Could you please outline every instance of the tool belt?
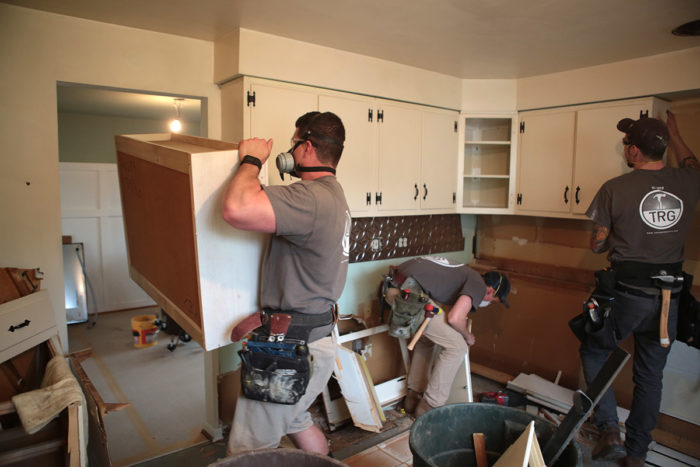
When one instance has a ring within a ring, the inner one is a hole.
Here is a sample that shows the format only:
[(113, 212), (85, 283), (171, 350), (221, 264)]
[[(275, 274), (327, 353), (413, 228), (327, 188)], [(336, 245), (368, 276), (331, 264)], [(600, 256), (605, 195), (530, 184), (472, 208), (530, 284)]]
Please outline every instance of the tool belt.
[(400, 292), (391, 305), (392, 312), (389, 322), (389, 329), (388, 334), (397, 338), (410, 338), (415, 333), (422, 323), (425, 318), (425, 306), (429, 300), (416, 280), (410, 277), (402, 283)]
[(596, 285), (591, 295), (583, 304), (582, 313), (569, 321), (569, 327), (582, 344), (593, 343), (603, 348), (614, 349), (619, 341), (613, 315), (617, 274), (614, 269), (608, 268), (594, 272)]
[(616, 281), (639, 287), (645, 287), (654, 288), (658, 286), (651, 277), (658, 274), (663, 271), (670, 275), (678, 275), (682, 274), (682, 270), (683, 262), (663, 264), (656, 264), (633, 261), (618, 261), (611, 264), (612, 268), (615, 272)]
[[(243, 336), (248, 335), (248, 339), (243, 348), (238, 353), (241, 360), (241, 385), (243, 394), (249, 399), (290, 405), (296, 404), (305, 393), (311, 377), (312, 359), (307, 344), (312, 330), (321, 327), (330, 326), (337, 321), (337, 308), (335, 304), (328, 312), (314, 315), (290, 311), (264, 310), (247, 318), (236, 327), (232, 333), (232, 340), (240, 340)], [(260, 325), (251, 330), (256, 324)]]
[(677, 335), (676, 339), (692, 347), (700, 348), (700, 304), (691, 293), (690, 289), (692, 288), (693, 276), (687, 273), (683, 273), (684, 278), (683, 287), (680, 294), (678, 310), (678, 314)]

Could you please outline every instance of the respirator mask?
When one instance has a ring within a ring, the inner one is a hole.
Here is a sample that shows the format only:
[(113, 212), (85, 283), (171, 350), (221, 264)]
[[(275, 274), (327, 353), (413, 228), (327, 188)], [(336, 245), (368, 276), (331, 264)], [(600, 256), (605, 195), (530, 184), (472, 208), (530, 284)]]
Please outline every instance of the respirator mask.
[(286, 173), (293, 177), (300, 178), (299, 172), (330, 172), (335, 175), (336, 171), (333, 167), (327, 166), (321, 166), (305, 167), (295, 163), (293, 153), (297, 148), (300, 145), (309, 140), (313, 145), (315, 143), (307, 138), (311, 132), (309, 131), (306, 137), (298, 140), (292, 138), (292, 147), (286, 152), (280, 153), (276, 158), (276, 165), (282, 180), (284, 180), (284, 174)]

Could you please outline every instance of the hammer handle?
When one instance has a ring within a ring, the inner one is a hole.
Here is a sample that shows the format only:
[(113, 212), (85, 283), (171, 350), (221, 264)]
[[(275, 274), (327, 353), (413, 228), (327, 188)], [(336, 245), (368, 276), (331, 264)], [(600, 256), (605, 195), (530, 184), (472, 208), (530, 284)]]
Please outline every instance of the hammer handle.
[(662, 306), (660, 320), (660, 345), (663, 347), (668, 347), (670, 344), (670, 340), (668, 332), (668, 321), (670, 304), (670, 300), (671, 290), (664, 288), (661, 290), (662, 294)]
[(430, 317), (426, 317), (414, 335), (410, 343), (408, 344), (407, 349), (410, 351), (412, 351), (416, 344), (423, 334), (429, 322), (432, 318), (432, 316)]

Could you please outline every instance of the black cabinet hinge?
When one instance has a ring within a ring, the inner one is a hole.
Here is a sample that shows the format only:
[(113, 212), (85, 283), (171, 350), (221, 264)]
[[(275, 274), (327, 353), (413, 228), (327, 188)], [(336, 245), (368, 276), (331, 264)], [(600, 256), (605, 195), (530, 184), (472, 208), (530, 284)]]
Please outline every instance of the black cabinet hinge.
[(640, 110), (640, 118), (648, 118), (649, 116), (649, 111), (648, 109), (644, 111)]
[(366, 205), (371, 205), (371, 192), (366, 192)]
[(455, 133), (458, 132), (458, 122), (456, 121), (454, 121), (454, 131)]
[(377, 205), (381, 205), (382, 203), (382, 193), (380, 192), (376, 193), (375, 194), (375, 204)]
[(452, 201), (454, 205), (456, 202), (456, 192), (453, 192), (452, 195)]
[(383, 122), (384, 111), (382, 110), (378, 110), (377, 113), (377, 122)]
[(522, 205), (522, 193), (518, 193), (517, 196), (517, 203), (518, 205)]
[(371, 109), (368, 109), (368, 122), (372, 122), (373, 120), (373, 109), (369, 108)]
[(525, 122), (520, 122), (520, 133), (524, 133), (525, 131)]
[(252, 96), (249, 90), (247, 93), (247, 106), (249, 106), (252, 104), (253, 108), (255, 105), (255, 100), (256, 100), (255, 96), (255, 92), (252, 93)]

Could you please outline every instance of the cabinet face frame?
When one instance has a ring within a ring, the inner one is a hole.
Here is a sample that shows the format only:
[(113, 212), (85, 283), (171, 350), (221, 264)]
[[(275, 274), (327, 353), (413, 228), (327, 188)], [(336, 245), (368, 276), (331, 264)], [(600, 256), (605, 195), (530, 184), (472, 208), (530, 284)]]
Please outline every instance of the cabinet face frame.
[[(457, 189), (457, 213), (486, 214), (512, 214), (515, 196), (517, 157), (517, 112), (505, 112), (503, 113), (461, 113), (459, 117), (458, 132)], [(477, 146), (486, 153), (497, 154), (497, 158), (503, 158), (505, 147), (508, 160), (497, 164), (505, 169), (504, 174), (476, 173), (468, 165), (466, 159), (470, 156), (469, 151)], [(469, 133), (466, 120), (482, 121), (486, 127), (493, 128), (492, 124), (502, 121), (510, 121), (510, 131), (499, 130), (488, 132), (482, 132), (478, 139), (472, 139), (479, 135)], [(500, 139), (494, 140), (494, 135)], [(478, 200), (473, 199), (476, 194)], [(469, 200), (473, 201), (467, 206)]]

